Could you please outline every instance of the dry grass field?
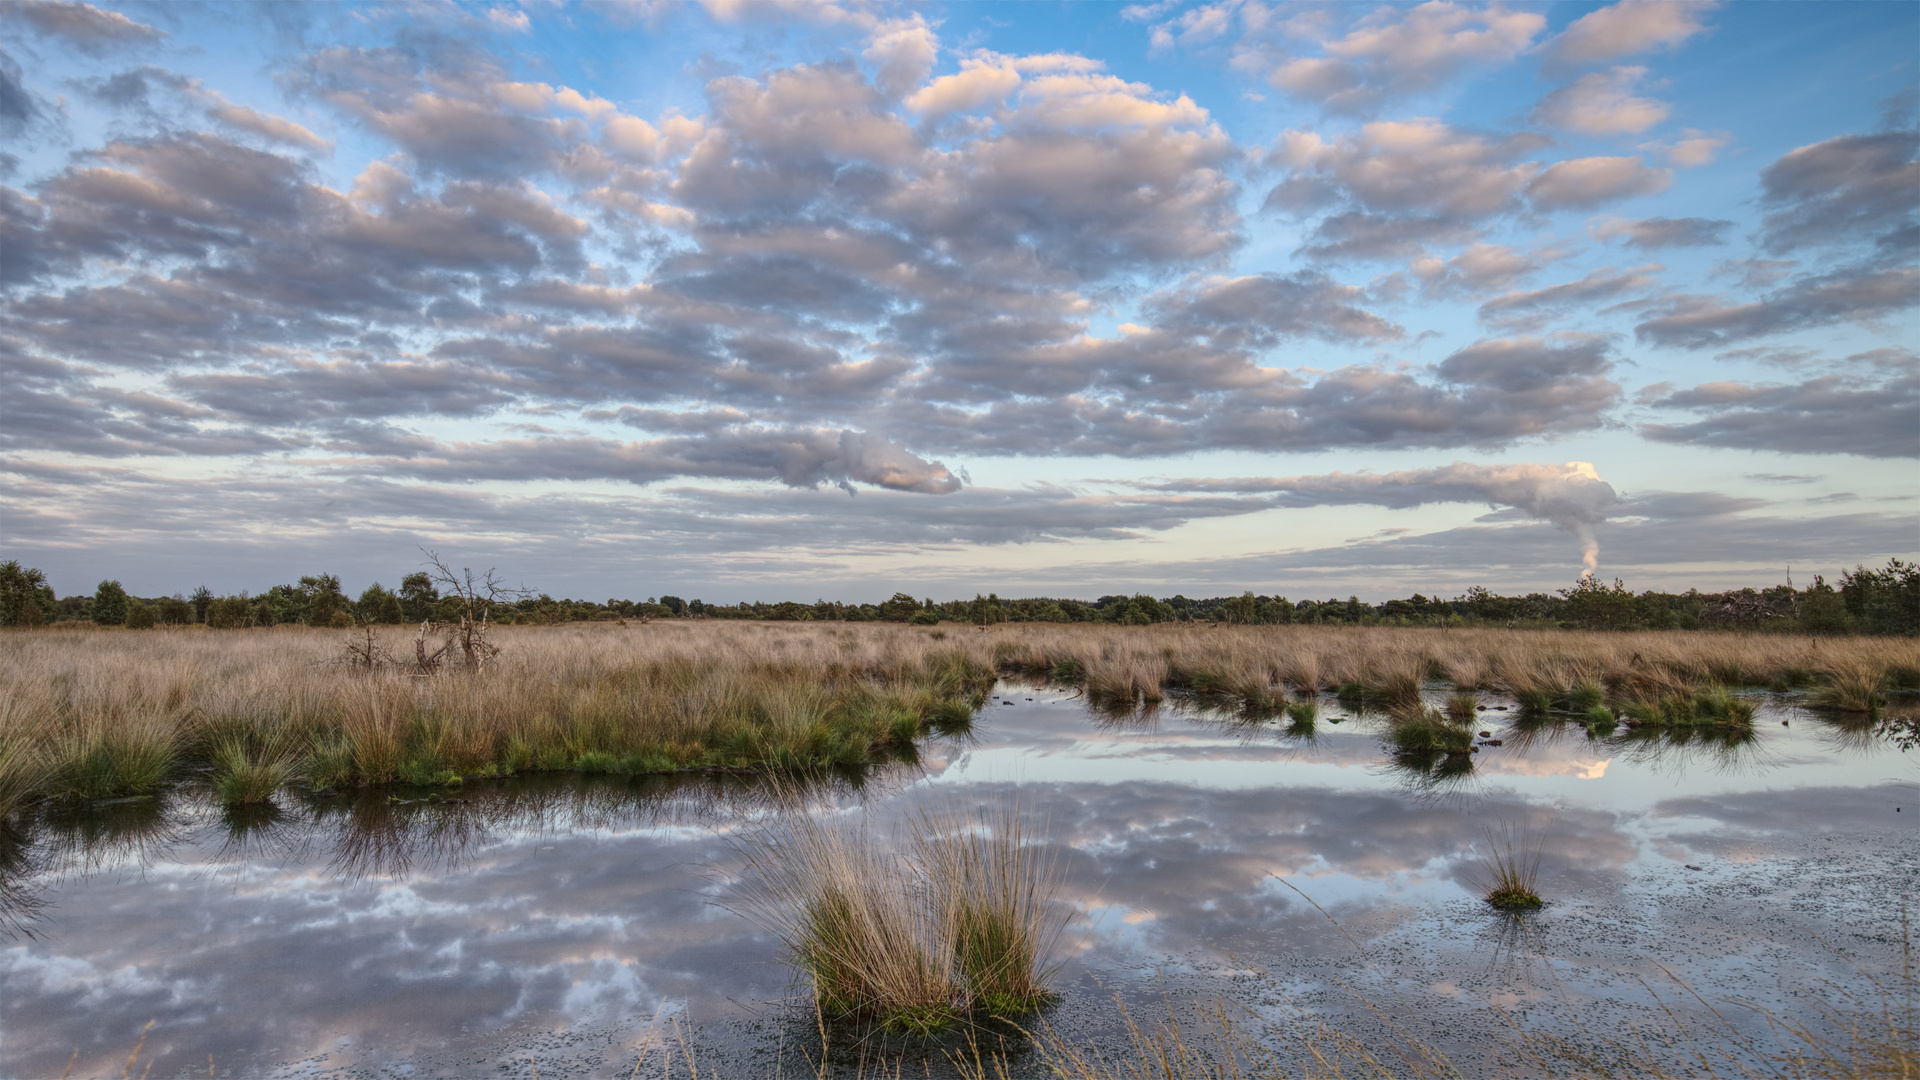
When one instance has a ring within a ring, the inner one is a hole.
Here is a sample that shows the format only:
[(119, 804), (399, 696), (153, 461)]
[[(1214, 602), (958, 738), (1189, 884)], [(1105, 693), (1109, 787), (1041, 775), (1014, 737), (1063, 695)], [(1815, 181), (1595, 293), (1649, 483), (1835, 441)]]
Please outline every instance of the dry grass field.
[(1394, 713), (1397, 740), (1446, 748), (1449, 714), (1419, 704), (1422, 687), (1452, 686), (1464, 720), (1474, 693), (1497, 690), (1535, 711), (1567, 710), (1641, 724), (1741, 724), (1751, 717), (1729, 691), (1742, 687), (1807, 688), (1813, 704), (1870, 712), (1890, 689), (1920, 686), (1920, 644), (1909, 638), (1263, 626), (1006, 624), (988, 628), (867, 623), (684, 621), (494, 628), (499, 654), (477, 671), (453, 663), (423, 674), (410, 628), (365, 631), (51, 628), (0, 634), (0, 816), (41, 798), (84, 799), (148, 793), (189, 774), (209, 776), (223, 802), (257, 802), (295, 780), (317, 788), (397, 782), (427, 785), (536, 769), (639, 773), (703, 767), (800, 768), (868, 762), (936, 728), (961, 728), (999, 673), (1077, 682), (1092, 700), (1124, 706), (1180, 693), (1219, 706), (1269, 713), (1326, 691)]

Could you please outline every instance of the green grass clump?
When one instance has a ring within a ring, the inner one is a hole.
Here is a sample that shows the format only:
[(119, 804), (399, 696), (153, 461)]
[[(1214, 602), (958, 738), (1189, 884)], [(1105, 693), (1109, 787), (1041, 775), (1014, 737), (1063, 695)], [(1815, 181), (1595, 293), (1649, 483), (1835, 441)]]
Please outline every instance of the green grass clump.
[(177, 763), (178, 754), (172, 740), (150, 730), (135, 728), (87, 740), (79, 747), (70, 747), (64, 761), (55, 768), (54, 788), (59, 797), (82, 800), (152, 794), (166, 785)]
[(1873, 713), (1884, 703), (1887, 678), (1884, 673), (1864, 667), (1846, 666), (1828, 673), (1826, 685), (1814, 689), (1807, 697), (1809, 707), (1852, 713)]
[(1537, 891), (1538, 870), (1545, 842), (1529, 843), (1530, 838), (1524, 828), (1517, 837), (1510, 825), (1503, 824), (1497, 836), (1493, 829), (1483, 830), (1489, 849), (1482, 861), (1484, 876), (1479, 883), (1484, 900), (1493, 907), (1507, 911), (1539, 909), (1545, 904)]
[(1584, 720), (1587, 729), (1590, 734), (1603, 736), (1611, 733), (1616, 729), (1617, 721), (1612, 711), (1603, 706), (1595, 706), (1587, 710)]
[(269, 803), (275, 793), (300, 771), (298, 763), (272, 745), (256, 745), (242, 734), (224, 736), (216, 742), (210, 755), (214, 771), (212, 790), (217, 801), (226, 806), (253, 806)]
[(1756, 705), (1724, 687), (1714, 686), (1689, 693), (1667, 693), (1656, 698), (1626, 702), (1619, 706), (1619, 713), (1638, 726), (1683, 728), (1714, 728), (1734, 730), (1751, 730)]
[(44, 790), (52, 770), (44, 752), (24, 738), (17, 737), (0, 742), (0, 830), (13, 814), (35, 802)]
[(1555, 698), (1553, 691), (1539, 687), (1527, 687), (1513, 691), (1513, 695), (1522, 713), (1537, 716), (1552, 711)]
[(1568, 691), (1565, 701), (1566, 711), (1584, 713), (1601, 705), (1606, 697), (1602, 687), (1591, 683), (1582, 683)]
[(400, 783), (418, 787), (460, 786), (464, 779), (461, 773), (448, 767), (440, 761), (428, 758), (411, 758), (402, 763), (395, 774)]
[(1316, 728), (1318, 713), (1318, 703), (1311, 698), (1287, 703), (1284, 711), (1288, 721), (1286, 734), (1298, 737), (1312, 736)]
[(1386, 739), (1396, 753), (1408, 756), (1424, 756), (1440, 754), (1466, 754), (1472, 750), (1473, 734), (1471, 729), (1451, 722), (1442, 714), (1430, 707), (1400, 712), (1391, 719)]
[(1479, 701), (1478, 696), (1470, 690), (1456, 690), (1448, 696), (1445, 709), (1448, 718), (1457, 722), (1467, 722), (1475, 717)]
[(807, 977), (823, 1014), (869, 1021), (889, 1030), (926, 1036), (952, 1027), (974, 1010), (1009, 1016), (1035, 1011), (1055, 998), (1048, 984), (1062, 921), (1054, 915), (1057, 879), (1051, 858), (1025, 833), (1015, 812), (1006, 811), (977, 822), (923, 816), (914, 822), (905, 852), (888, 851), (863, 829), (823, 824), (810, 815), (798, 815), (774, 835), (747, 846), (747, 862), (758, 878), (744, 913), (781, 938), (791, 962)]
[(1049, 917), (1050, 902), (1059, 882), (1055, 862), (1026, 832), (1017, 812), (1004, 808), (981, 824), (924, 818), (917, 823), (915, 845), (922, 868), (938, 900), (967, 1003), (995, 1015), (1010, 1016), (1033, 1012), (1056, 999), (1048, 984), (1055, 970), (1048, 962), (1062, 923)]

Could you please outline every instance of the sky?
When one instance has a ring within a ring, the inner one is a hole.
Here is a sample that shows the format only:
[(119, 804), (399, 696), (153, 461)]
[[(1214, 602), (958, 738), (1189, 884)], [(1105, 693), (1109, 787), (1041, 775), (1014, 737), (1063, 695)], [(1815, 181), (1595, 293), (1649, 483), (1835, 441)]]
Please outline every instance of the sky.
[(319, 572), (392, 586), (430, 551), (554, 595), (872, 601), (892, 595), (1276, 594), (1314, 598), (1560, 589), (1591, 572), (1641, 590), (1765, 586), (1920, 553), (1920, 70), (1920, 4), (1894, 3), (1415, 4), (668, 2), (255, 5), (31, 2), (0, 5), (0, 552), (44, 571), (63, 596), (115, 577), (137, 595), (253, 589)]

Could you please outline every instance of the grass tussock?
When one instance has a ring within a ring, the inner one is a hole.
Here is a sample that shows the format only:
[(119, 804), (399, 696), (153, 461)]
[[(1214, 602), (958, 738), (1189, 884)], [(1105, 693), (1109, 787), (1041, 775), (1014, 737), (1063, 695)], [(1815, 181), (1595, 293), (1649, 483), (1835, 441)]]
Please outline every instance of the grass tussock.
[(210, 755), (214, 771), (212, 790), (217, 801), (226, 806), (254, 806), (269, 803), (275, 794), (301, 771), (299, 760), (276, 740), (258, 744), (242, 735), (230, 735), (218, 740)]
[(1425, 757), (1441, 755), (1459, 755), (1471, 753), (1474, 732), (1438, 710), (1424, 706), (1415, 706), (1391, 713), (1385, 740), (1397, 755), (1409, 757)]
[(1517, 835), (1511, 825), (1503, 823), (1497, 831), (1491, 828), (1483, 831), (1489, 849), (1482, 859), (1482, 875), (1478, 883), (1486, 903), (1502, 911), (1519, 911), (1540, 909), (1544, 903), (1537, 890), (1539, 866), (1544, 849), (1544, 839), (1535, 839), (1523, 828)]
[(1885, 692), (1896, 673), (1875, 669), (1872, 665), (1837, 665), (1829, 674), (1825, 684), (1814, 689), (1808, 699), (1808, 704), (1813, 707), (1848, 713), (1875, 713), (1885, 702)]
[(1756, 708), (1755, 703), (1722, 686), (1711, 686), (1688, 692), (1671, 692), (1656, 698), (1622, 702), (1619, 713), (1636, 727), (1703, 728), (1743, 731), (1751, 731)]
[(1004, 809), (978, 820), (924, 815), (915, 821), (902, 850), (893, 850), (860, 826), (796, 813), (772, 835), (746, 844), (746, 862), (758, 882), (749, 891), (744, 913), (780, 938), (792, 963), (805, 975), (823, 1015), (872, 1021), (889, 1030), (925, 1035), (946, 1030), (976, 1011), (1008, 1017), (1032, 1012), (1055, 998), (1048, 985), (1064, 920), (1054, 899), (1058, 878), (1047, 848), (1027, 833), (1016, 810)]

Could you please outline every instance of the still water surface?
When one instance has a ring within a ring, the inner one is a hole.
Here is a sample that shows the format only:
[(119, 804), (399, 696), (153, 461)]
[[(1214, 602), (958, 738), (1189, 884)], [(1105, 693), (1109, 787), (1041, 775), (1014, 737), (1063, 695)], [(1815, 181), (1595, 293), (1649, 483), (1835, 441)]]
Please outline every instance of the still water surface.
[[(1920, 889), (1920, 753), (1903, 753), (1869, 726), (1833, 723), (1768, 697), (1751, 741), (1594, 738), (1573, 722), (1528, 731), (1514, 712), (1486, 711), (1477, 727), (1496, 738), (1459, 774), (1395, 767), (1382, 752), (1378, 720), (1349, 714), (1329, 699), (1312, 733), (1174, 707), (1116, 716), (1091, 710), (1068, 690), (1003, 684), (968, 736), (929, 741), (918, 758), (823, 784), (814, 798), (885, 832), (911, 811), (1018, 805), (1060, 849), (1065, 898), (1077, 911), (1052, 1026), (1080, 1038), (1112, 1036), (1115, 994), (1150, 1012), (1228, 998), (1285, 1027), (1303, 1014), (1331, 1017), (1363, 1033), (1378, 1022), (1361, 997), (1467, 1062), (1498, 1059), (1496, 1009), (1525, 1023), (1619, 1033), (1689, 999), (1666, 970), (1709, 998), (1740, 997), (1800, 1018), (1898, 966), (1901, 901)], [(546, 776), (467, 786), (446, 802), (383, 791), (285, 798), (278, 813), (238, 820), (190, 793), (46, 815), (24, 845), (0, 854), (0, 1076), (58, 1076), (78, 1052), (74, 1075), (116, 1075), (147, 1020), (154, 1075), (221, 1075), (530, 1075), (628, 1075), (640, 1043), (677, 1023), (705, 1062), (727, 1076), (809, 1071), (795, 1048), (819, 1040), (774, 943), (727, 906), (739, 897), (737, 834), (778, 812), (764, 784), (715, 774), (679, 779)], [(1523, 826), (1544, 837), (1541, 913), (1518, 920), (1488, 911), (1472, 890), (1487, 827)]]

